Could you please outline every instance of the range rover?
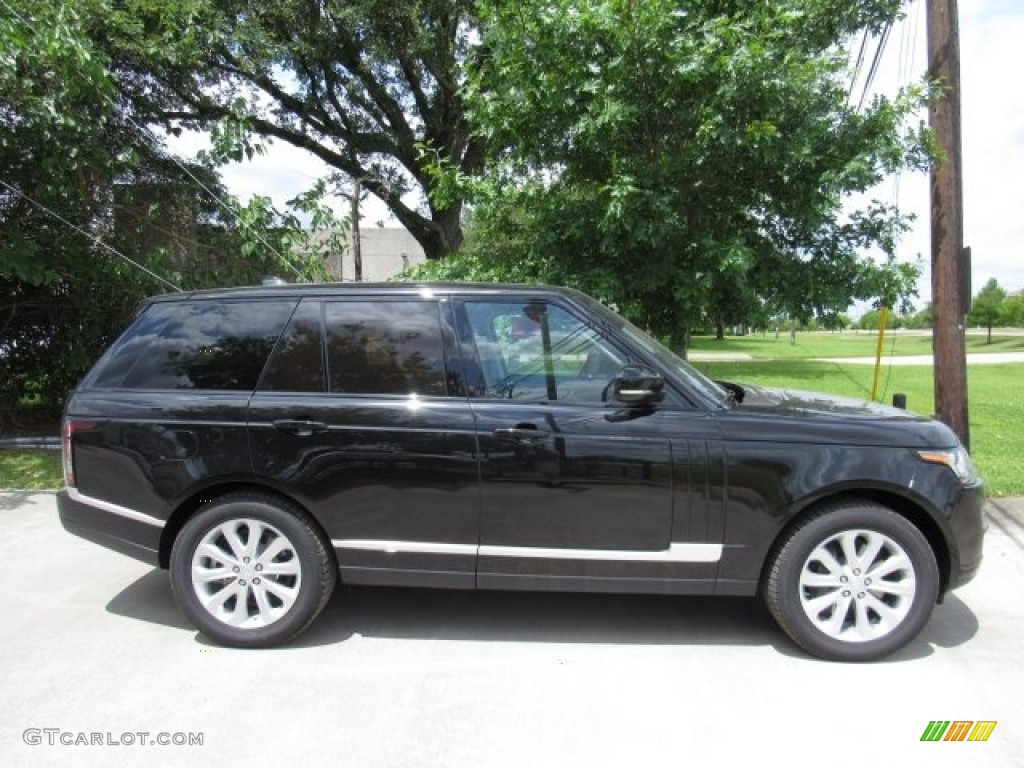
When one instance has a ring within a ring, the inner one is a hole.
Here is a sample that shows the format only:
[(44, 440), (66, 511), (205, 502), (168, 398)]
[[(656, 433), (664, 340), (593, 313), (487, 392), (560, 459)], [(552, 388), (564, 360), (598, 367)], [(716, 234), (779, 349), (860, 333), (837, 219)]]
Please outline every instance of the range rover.
[(592, 298), (571, 289), (531, 285), (395, 284), (281, 285), (154, 296), (82, 381), (68, 401), (62, 428), (66, 489), (58, 498), (62, 524), (71, 533), (170, 571), (172, 590), (184, 614), (206, 635), (227, 646), (258, 647), (286, 642), (304, 630), (323, 608), (337, 583), (468, 589), (556, 590), (762, 597), (782, 629), (807, 652), (833, 660), (871, 660), (894, 652), (918, 635), (941, 596), (972, 578), (981, 560), (983, 491), (966, 452), (946, 425), (902, 410), (824, 395), (710, 380), (655, 340)]

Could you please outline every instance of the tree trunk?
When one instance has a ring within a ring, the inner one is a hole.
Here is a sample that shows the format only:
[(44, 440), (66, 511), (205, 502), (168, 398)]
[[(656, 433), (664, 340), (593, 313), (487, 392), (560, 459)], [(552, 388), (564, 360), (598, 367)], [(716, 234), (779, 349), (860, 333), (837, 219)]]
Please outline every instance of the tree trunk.
[(992, 326), (990, 325), (988, 326), (987, 327), (987, 344), (991, 344), (992, 342)]
[(445, 209), (431, 209), (431, 220), (417, 214), (400, 216), (398, 211), (393, 211), (400, 222), (418, 242), (423, 249), (426, 260), (438, 260), (458, 250), (462, 243), (463, 237), (461, 226), (462, 203), (458, 202)]
[(720, 317), (716, 321), (716, 340), (720, 341), (724, 340), (724, 324)]

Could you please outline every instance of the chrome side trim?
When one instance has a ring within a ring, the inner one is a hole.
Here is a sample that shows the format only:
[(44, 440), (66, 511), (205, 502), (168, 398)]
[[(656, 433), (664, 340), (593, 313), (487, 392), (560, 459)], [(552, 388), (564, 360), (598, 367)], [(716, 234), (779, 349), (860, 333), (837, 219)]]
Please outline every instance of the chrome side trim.
[(161, 528), (165, 526), (166, 521), (137, 511), (132, 509), (84, 495), (77, 488), (67, 487), (68, 497), (74, 501), (99, 509), (103, 511)]
[(424, 554), (476, 556), (479, 548), (477, 544), (463, 544), (405, 541), (375, 540), (332, 540), (333, 547), (337, 549), (346, 549), (372, 551), (394, 554)]
[(574, 549), (497, 546), (489, 545), (480, 547), (480, 556), (556, 559), (582, 560), (623, 561), (692, 563), (707, 563), (718, 562), (721, 558), (723, 548), (721, 544), (705, 543), (671, 543), (667, 550), (657, 551)]
[(382, 552), (392, 554), (425, 554), (531, 558), (546, 559), (655, 562), (696, 563), (711, 563), (720, 561), (723, 549), (722, 544), (704, 543), (671, 543), (668, 549), (659, 551), (608, 550), (501, 546), (402, 541), (372, 540), (332, 540), (332, 545), (337, 549), (347, 549)]

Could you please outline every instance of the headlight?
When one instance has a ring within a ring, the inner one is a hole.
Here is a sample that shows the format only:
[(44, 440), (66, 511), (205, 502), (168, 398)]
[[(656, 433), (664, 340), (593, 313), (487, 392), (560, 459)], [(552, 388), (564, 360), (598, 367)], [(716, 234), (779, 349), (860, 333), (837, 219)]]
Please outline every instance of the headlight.
[(963, 446), (957, 446), (956, 448), (944, 449), (920, 450), (916, 452), (920, 459), (929, 463), (944, 465), (953, 471), (964, 485), (972, 485), (977, 483), (978, 479), (969, 455)]

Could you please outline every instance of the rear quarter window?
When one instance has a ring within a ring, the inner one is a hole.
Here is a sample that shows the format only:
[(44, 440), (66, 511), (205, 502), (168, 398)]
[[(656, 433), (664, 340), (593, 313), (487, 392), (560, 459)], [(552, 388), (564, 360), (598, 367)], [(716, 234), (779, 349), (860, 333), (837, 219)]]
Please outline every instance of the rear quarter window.
[(117, 343), (90, 385), (99, 388), (253, 390), (260, 373), (284, 326), (296, 305), (296, 299), (226, 303), (207, 301), (179, 302), (150, 305)]

